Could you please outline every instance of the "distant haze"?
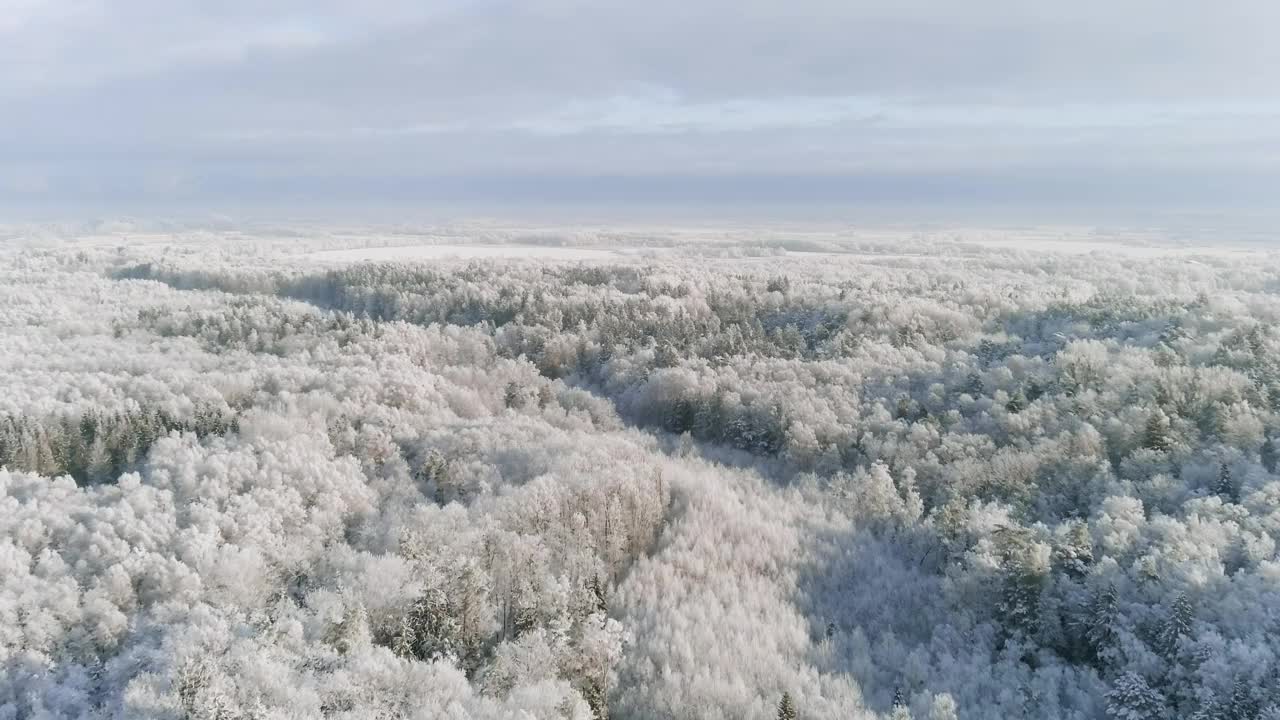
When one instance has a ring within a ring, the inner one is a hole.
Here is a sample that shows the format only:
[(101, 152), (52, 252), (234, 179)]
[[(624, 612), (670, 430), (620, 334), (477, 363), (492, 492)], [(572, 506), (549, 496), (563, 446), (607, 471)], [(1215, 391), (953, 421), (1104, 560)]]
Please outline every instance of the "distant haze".
[(0, 0), (0, 208), (3, 212), (220, 208), (412, 208), (424, 206), (575, 206), (992, 208), (1018, 212), (1257, 212), (1273, 205), (1280, 183), (1280, 5), (1270, 0), (1082, 2), (795, 0), (436, 2), (252, 2)]

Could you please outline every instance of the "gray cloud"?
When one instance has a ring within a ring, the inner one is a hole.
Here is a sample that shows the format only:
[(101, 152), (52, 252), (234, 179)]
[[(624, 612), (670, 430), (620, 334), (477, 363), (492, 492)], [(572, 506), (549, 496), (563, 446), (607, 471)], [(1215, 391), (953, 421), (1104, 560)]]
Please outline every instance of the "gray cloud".
[[(71, 2), (8, 1), (0, 19), (0, 108), (0, 185), (18, 202), (137, 196), (153, 200), (225, 197), (240, 183), (266, 202), (273, 193), (301, 197), (320, 186), (339, 196), (345, 178), (355, 203), (378, 176), (436, 189), (457, 178), (459, 187), (509, 187), (541, 177), (571, 194), (573, 177), (748, 178), (763, 191), (766, 178), (916, 178), (926, 190), (929, 178), (976, 178), (998, 196), (1003, 176), (1012, 198), (1031, 178), (1123, 176), (1127, 188), (1143, 178), (1204, 177), (1205, 190), (1280, 177), (1280, 46), (1266, 35), (1280, 24), (1280, 5), (1267, 0), (1083, 2), (884, 0), (593, 1), (566, 0), (414, 2), (193, 2), (146, 0)], [(911, 183), (885, 182), (911, 195)]]

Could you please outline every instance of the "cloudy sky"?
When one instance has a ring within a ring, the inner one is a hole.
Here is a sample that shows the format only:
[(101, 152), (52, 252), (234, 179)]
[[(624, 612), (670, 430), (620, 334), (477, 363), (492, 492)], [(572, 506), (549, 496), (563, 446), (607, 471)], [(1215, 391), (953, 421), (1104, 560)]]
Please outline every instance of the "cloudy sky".
[(336, 2), (332, 0), (0, 0), (0, 195), (8, 205), (154, 205), (503, 203), (921, 203), (1246, 206), (1273, 203), (1280, 187), (1280, 2), (1272, 0), (490, 0)]

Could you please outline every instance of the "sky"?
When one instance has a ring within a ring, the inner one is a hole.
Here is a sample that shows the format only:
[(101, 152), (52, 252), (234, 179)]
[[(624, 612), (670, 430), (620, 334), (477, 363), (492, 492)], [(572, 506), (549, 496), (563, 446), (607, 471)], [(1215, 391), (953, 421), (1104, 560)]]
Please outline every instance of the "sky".
[(1280, 4), (1273, 0), (628, 0), (333, 1), (329, 0), (0, 0), (0, 207), (206, 207), (293, 205), (409, 207), (432, 203), (753, 205), (788, 204), (1267, 208), (1280, 194)]

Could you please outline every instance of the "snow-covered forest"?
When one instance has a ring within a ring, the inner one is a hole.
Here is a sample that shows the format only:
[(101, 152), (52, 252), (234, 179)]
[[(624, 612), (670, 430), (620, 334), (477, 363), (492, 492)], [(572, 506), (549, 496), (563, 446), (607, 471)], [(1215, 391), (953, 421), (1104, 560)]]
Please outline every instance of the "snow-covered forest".
[(277, 718), (1000, 720), (1007, 718), (1277, 720), (1280, 705), (1280, 253), (1162, 245), (1150, 237), (1099, 234), (738, 230), (518, 230), (477, 226), (419, 234), (352, 230), (26, 227), (5, 229), (0, 266), (0, 719), (119, 718), (238, 720)]

